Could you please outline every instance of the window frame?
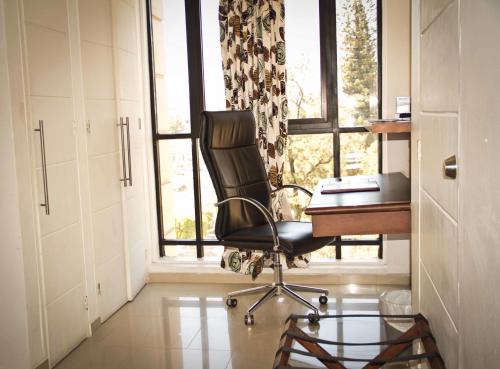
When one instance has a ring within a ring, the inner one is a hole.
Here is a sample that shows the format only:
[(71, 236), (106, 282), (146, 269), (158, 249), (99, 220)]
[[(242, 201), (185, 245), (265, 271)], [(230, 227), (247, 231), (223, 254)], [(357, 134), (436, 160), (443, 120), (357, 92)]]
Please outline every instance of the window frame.
[(337, 89), (336, 36), (336, 27), (328, 26), (331, 21), (331, 14), (335, 15), (336, 0), (318, 0), (319, 4), (320, 59), (321, 79), (321, 118), (310, 118), (288, 119), (288, 134), (292, 135), (296, 134), (313, 133), (331, 133), (338, 122), (337, 113), (335, 109), (337, 97)]
[[(327, 133), (333, 134), (333, 172), (335, 177), (341, 177), (341, 149), (340, 138), (341, 134), (358, 133), (369, 133), (365, 127), (339, 127), (338, 112), (338, 86), (337, 39), (336, 0), (319, 0), (320, 41), (321, 87), (321, 104), (322, 118), (316, 118), (288, 119), (288, 135), (295, 135)], [(377, 14), (377, 55), (378, 107), (378, 118), (382, 118), (382, 0), (376, 0)], [(383, 235), (379, 235), (378, 240), (347, 240), (337, 236), (335, 240), (336, 259), (342, 259), (342, 246), (357, 245), (372, 245), (379, 246), (378, 253), (378, 258), (383, 259)], [(378, 172), (382, 174), (383, 164), (382, 134), (378, 134)]]
[[(201, 214), (202, 210), (200, 184), (200, 163), (198, 143), (201, 113), (205, 109), (203, 74), (203, 56), (201, 32), (201, 13), (200, 0), (184, 0), (186, 29), (189, 41), (186, 47), (188, 60), (197, 60), (198, 62), (190, 64), (188, 71), (189, 85), (190, 117), (190, 133), (168, 134), (158, 132), (157, 122), (156, 77), (154, 58), (153, 20), (151, 0), (146, 0), (148, 55), (150, 82), (151, 112), (153, 147), (153, 158), (155, 174), (155, 183), (159, 252), (160, 258), (165, 256), (165, 246), (189, 245), (196, 246), (196, 254), (198, 259), (204, 256), (203, 245), (219, 245), (217, 240), (203, 240), (202, 235), (202, 223)], [(195, 239), (183, 240), (165, 239), (163, 229), (162, 194), (160, 164), (159, 143), (163, 140), (190, 139), (192, 154), (192, 174), (195, 215)]]
[[(200, 184), (199, 130), (202, 112), (205, 108), (203, 66), (201, 0), (184, 0), (185, 11), (186, 31), (189, 41), (186, 47), (190, 66), (188, 71), (190, 104), (190, 132), (177, 134), (159, 133), (157, 123), (156, 75), (154, 57), (153, 17), (151, 0), (146, 0), (146, 17), (150, 87), (153, 157), (155, 181), (157, 224), (160, 258), (165, 256), (165, 246), (191, 245), (196, 247), (196, 255), (198, 259), (204, 256), (203, 246), (220, 245), (217, 240), (202, 238), (202, 208)], [(321, 97), (322, 102), (321, 106), (322, 118), (289, 119), (288, 133), (291, 135), (329, 133), (333, 134), (334, 176), (339, 177), (341, 172), (340, 163), (340, 135), (346, 133), (364, 133), (369, 132), (363, 127), (339, 127), (338, 120), (336, 13), (336, 0), (319, 0), (320, 37)], [(195, 239), (187, 240), (165, 239), (163, 229), (162, 196), (159, 147), (162, 140), (189, 139), (191, 143), (193, 176), (193, 191), (195, 210)], [(378, 69), (378, 114), (380, 119), (382, 111), (382, 11), (381, 0), (377, 0), (377, 47)], [(342, 246), (355, 245), (379, 245), (378, 256), (381, 260), (383, 256), (382, 234), (376, 240), (348, 240), (337, 237), (334, 243), (336, 247), (336, 259), (341, 259)], [(382, 172), (382, 135), (378, 134), (378, 171)]]

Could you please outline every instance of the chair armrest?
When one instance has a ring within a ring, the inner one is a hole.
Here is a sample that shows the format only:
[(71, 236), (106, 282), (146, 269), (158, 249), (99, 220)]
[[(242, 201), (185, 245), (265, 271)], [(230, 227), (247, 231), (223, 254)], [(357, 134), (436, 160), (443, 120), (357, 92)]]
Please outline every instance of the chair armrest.
[(305, 188), (298, 185), (292, 184), (286, 184), (270, 192), (273, 193), (277, 192), (283, 189), (290, 188), (297, 189), (305, 193), (310, 197), (312, 197), (312, 192), (311, 192)]
[(267, 208), (262, 205), (261, 203), (254, 199), (246, 197), (234, 196), (225, 199), (215, 204), (216, 207), (219, 207), (224, 204), (228, 202), (233, 200), (237, 200), (250, 203), (254, 206), (263, 214), (271, 229), (272, 233), (274, 246), (273, 247), (273, 251), (280, 251), (280, 246), (278, 234), (275, 222), (272, 215)]

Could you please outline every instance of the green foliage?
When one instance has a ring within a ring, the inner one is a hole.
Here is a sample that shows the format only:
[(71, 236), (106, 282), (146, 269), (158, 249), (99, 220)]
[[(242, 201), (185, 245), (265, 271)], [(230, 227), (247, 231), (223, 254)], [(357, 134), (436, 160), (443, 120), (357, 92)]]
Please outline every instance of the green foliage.
[(174, 225), (176, 237), (178, 239), (192, 239), (196, 238), (195, 225), (195, 220), (190, 218), (183, 218), (180, 220), (175, 219), (175, 225)]
[[(313, 190), (317, 183), (322, 178), (333, 177), (333, 138), (332, 134), (318, 134), (316, 135), (295, 135), (287, 137), (289, 142), (287, 149), (288, 160), (286, 162), (287, 166), (284, 175), (284, 183), (293, 183), (298, 184), (307, 188)], [(288, 194), (291, 206), (295, 216), (300, 217), (303, 211), (303, 205), (308, 202), (302, 199), (300, 193), (295, 191), (290, 194), (290, 190)]]
[(316, 185), (319, 179), (333, 176), (333, 139), (331, 134), (320, 134), (318, 135), (299, 135), (289, 136), (288, 157), (288, 169), (285, 174), (285, 183), (296, 183), (311, 189)]
[[(342, 101), (344, 105), (340, 107), (341, 119), (353, 117), (356, 124), (363, 124), (370, 116), (370, 95), (376, 96), (377, 78), (377, 70), (375, 29), (369, 25), (376, 22), (369, 17), (376, 14), (375, 7), (377, 2), (370, 0), (352, 0), (344, 2), (344, 12), (342, 32), (339, 42), (345, 53), (345, 58), (342, 67), (342, 91), (356, 101), (356, 105), (349, 107)], [(333, 177), (333, 135), (329, 134), (289, 135), (287, 151), (288, 160), (284, 175), (284, 183), (296, 183), (312, 190), (320, 179)], [(376, 136), (369, 134), (341, 134), (341, 161), (342, 175), (373, 174), (377, 172), (378, 162)], [(311, 118), (310, 113), (320, 109), (321, 103), (318, 98), (305, 92), (302, 86), (307, 75), (308, 63), (304, 60), (290, 71), (288, 82), (289, 94), (289, 118)], [(303, 201), (295, 191), (290, 197), (290, 204), (296, 216), (302, 215)], [(333, 247), (330, 251), (335, 252)]]
[[(353, 112), (355, 121), (362, 122), (370, 117), (370, 95), (374, 93), (376, 88), (377, 78), (376, 41), (374, 36), (375, 32), (371, 27), (367, 14), (367, 10), (362, 0), (345, 1), (343, 8), (345, 16), (342, 30), (344, 37), (343, 48), (345, 52), (345, 61), (342, 66), (343, 82), (343, 92), (356, 98), (356, 106)], [(370, 2), (367, 6), (374, 7), (374, 2)]]
[[(195, 220), (190, 218), (183, 218), (179, 220), (176, 219), (174, 227), (176, 236), (176, 239), (195, 239), (196, 235)], [(202, 215), (202, 229), (203, 237), (206, 237), (213, 228), (214, 226), (214, 214), (211, 212), (204, 212)]]

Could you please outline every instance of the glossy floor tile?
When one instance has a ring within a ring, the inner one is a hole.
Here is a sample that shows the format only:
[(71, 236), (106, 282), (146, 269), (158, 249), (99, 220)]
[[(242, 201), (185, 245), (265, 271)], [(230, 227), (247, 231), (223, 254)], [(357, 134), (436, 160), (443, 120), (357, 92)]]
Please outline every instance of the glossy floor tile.
[[(134, 301), (125, 305), (102, 325), (93, 336), (85, 341), (58, 365), (56, 369), (230, 369), (271, 368), (286, 318), (291, 314), (306, 314), (308, 309), (283, 296), (276, 297), (255, 313), (255, 325), (251, 327), (244, 326), (243, 317), (247, 308), (257, 299), (257, 295), (240, 297), (236, 308), (226, 309), (225, 296), (228, 292), (247, 286), (229, 285), (150, 284), (143, 289)], [(391, 335), (379, 319), (352, 318), (341, 320), (329, 319), (321, 321), (320, 326), (313, 326), (304, 322), (299, 325), (307, 332), (325, 339), (351, 341), (378, 341)], [(389, 286), (368, 286), (346, 285), (342, 286), (328, 286), (330, 293), (328, 305), (321, 309), (321, 313), (336, 314), (378, 314), (378, 296), (385, 290), (394, 288)], [(372, 357), (381, 351), (379, 346), (338, 348), (330, 345), (326, 350), (338, 356)], [(293, 357), (295, 365), (322, 366), (314, 359), (300, 359)], [(318, 306), (318, 295), (302, 294)], [(361, 368), (364, 363), (346, 363), (347, 368)]]

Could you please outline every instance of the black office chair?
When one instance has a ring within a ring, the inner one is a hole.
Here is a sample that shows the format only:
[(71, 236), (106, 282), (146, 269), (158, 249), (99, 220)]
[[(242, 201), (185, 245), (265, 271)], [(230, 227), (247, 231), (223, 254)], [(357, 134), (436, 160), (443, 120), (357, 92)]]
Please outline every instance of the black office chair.
[(251, 111), (223, 111), (221, 112), (202, 112), (200, 140), (201, 151), (212, 180), (218, 199), (218, 211), (215, 228), (216, 237), (222, 245), (241, 249), (269, 251), (273, 256), (274, 283), (267, 285), (229, 293), (226, 303), (230, 307), (236, 307), (237, 301), (234, 297), (262, 292), (266, 292), (262, 298), (252, 305), (245, 316), (245, 324), (250, 325), (254, 322), (253, 314), (257, 309), (274, 296), (283, 293), (311, 309), (313, 313), (309, 315), (309, 320), (316, 323), (319, 319), (318, 308), (300, 296), (295, 291), (320, 293), (320, 304), (327, 304), (328, 290), (319, 288), (283, 283), (282, 268), (280, 261), (280, 252), (292, 257), (314, 251), (333, 242), (334, 238), (327, 237), (313, 238), (311, 222), (274, 221), (271, 212), (271, 194), (284, 188), (294, 188), (302, 191), (312, 197), (311, 191), (295, 185), (286, 185), (274, 191), (271, 191), (264, 165), (256, 143), (256, 125)]

